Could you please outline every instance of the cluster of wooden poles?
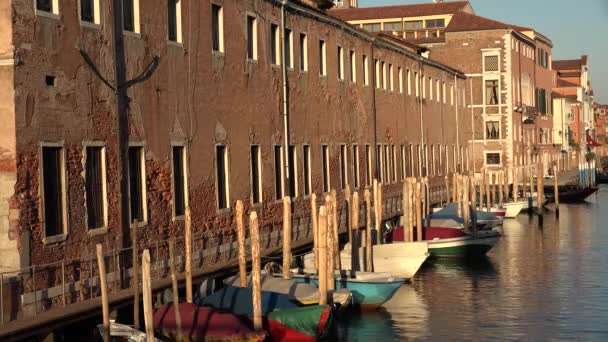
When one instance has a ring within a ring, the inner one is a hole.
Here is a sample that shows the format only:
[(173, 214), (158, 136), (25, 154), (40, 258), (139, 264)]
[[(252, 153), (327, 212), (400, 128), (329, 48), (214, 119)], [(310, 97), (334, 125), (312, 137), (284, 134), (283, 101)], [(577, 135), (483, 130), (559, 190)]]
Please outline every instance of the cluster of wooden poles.
[[(336, 190), (332, 191), (325, 195), (324, 204), (317, 209), (317, 196), (313, 193), (310, 199), (311, 220), (313, 229), (314, 263), (319, 276), (319, 304), (327, 304), (327, 293), (335, 289), (335, 270), (341, 270), (340, 260), (337, 203)], [(479, 210), (489, 210), (497, 203), (500, 207), (509, 196), (508, 176), (505, 170), (487, 170), (483, 169), (479, 180), (471, 175), (453, 174), (451, 193), (449, 178), (445, 176), (446, 203), (454, 201), (458, 204), (458, 213), (465, 221), (465, 228), (469, 228), (470, 208), (477, 208), (477, 195), (479, 194)], [(424, 221), (431, 209), (429, 183), (428, 178), (407, 177), (403, 184), (402, 206), (406, 241), (421, 241)], [(372, 254), (372, 237), (371, 212), (373, 208), (377, 243), (382, 243), (382, 185), (374, 179), (372, 188), (374, 199), (372, 208), (370, 189), (364, 189), (365, 213), (365, 234), (361, 238), (361, 246), (365, 246), (366, 259), (365, 270), (369, 272), (373, 271)], [(261, 291), (261, 260), (258, 216), (255, 210), (249, 213), (249, 223), (251, 244), (254, 327), (259, 330), (262, 326)], [(154, 337), (152, 296), (150, 272), (150, 254), (147, 248), (142, 254), (142, 281), (145, 329), (148, 340), (152, 341)], [(291, 200), (286, 196), (283, 200), (283, 236), (282, 275), (284, 279), (291, 279)], [(247, 273), (243, 203), (239, 200), (236, 204), (236, 213), (240, 286), (247, 287)], [(344, 192), (348, 216), (348, 236), (352, 248), (356, 248), (354, 241), (360, 229), (359, 218), (360, 208), (358, 191), (351, 192), (348, 184)], [(192, 245), (191, 214), (189, 206), (185, 213), (185, 255), (186, 301), (192, 304)], [(101, 285), (104, 337), (104, 341), (110, 341), (109, 306), (105, 267), (102, 245), (97, 244), (97, 256)], [(177, 277), (174, 253), (174, 240), (169, 240), (169, 261), (172, 285), (174, 311), (176, 316), (178, 340), (182, 340)], [(133, 254), (134, 318), (134, 328), (139, 329), (139, 281), (138, 277), (137, 224), (132, 227)], [(512, 168), (513, 198), (517, 202), (519, 192), (518, 177), (519, 168), (529, 175), (530, 194), (534, 193), (533, 166)], [(541, 166), (537, 163), (536, 168), (539, 213), (542, 206), (543, 187)], [(557, 170), (554, 165), (556, 208), (559, 204)], [(474, 218), (472, 230), (476, 230)], [(484, 193), (486, 201), (484, 209)]]

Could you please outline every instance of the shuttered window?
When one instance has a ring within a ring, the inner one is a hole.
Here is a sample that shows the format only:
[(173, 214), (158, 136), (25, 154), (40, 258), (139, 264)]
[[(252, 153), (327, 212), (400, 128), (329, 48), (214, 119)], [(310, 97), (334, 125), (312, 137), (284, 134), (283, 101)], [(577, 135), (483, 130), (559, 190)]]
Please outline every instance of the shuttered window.
[(132, 222), (145, 222), (144, 209), (144, 189), (143, 166), (143, 147), (136, 146), (134, 147), (129, 147), (129, 177), (130, 195), (131, 217)]
[(174, 210), (174, 216), (181, 216), (185, 214), (186, 202), (186, 174), (184, 164), (185, 159), (184, 146), (172, 146), (173, 170)]
[(104, 155), (104, 151), (103, 147), (89, 146), (86, 149), (86, 197), (87, 219), (87, 229), (97, 229), (105, 226), (105, 220), (104, 209), (105, 203), (104, 194), (105, 188), (103, 183), (105, 178), (104, 175), (104, 164), (103, 159)]
[(49, 237), (62, 234), (64, 233), (64, 200), (63, 202), (65, 188), (63, 182), (63, 151), (61, 147), (42, 147), (42, 158), (43, 188), (45, 237)]

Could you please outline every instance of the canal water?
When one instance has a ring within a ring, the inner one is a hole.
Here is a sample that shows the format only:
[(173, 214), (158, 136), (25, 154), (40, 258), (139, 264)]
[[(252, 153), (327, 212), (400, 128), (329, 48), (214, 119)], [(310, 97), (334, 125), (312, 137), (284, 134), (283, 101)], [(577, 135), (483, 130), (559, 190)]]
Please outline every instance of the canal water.
[(608, 187), (603, 187), (586, 204), (561, 205), (559, 220), (555, 218), (553, 205), (545, 209), (543, 226), (539, 226), (538, 218), (522, 214), (517, 219), (505, 220), (503, 237), (485, 258), (472, 263), (455, 260), (426, 263), (410, 284), (405, 284), (380, 311), (372, 313), (357, 313), (341, 319), (338, 335), (340, 340), (355, 341), (413, 341), (424, 340), (489, 341), (493, 340), (560, 341), (608, 341)]

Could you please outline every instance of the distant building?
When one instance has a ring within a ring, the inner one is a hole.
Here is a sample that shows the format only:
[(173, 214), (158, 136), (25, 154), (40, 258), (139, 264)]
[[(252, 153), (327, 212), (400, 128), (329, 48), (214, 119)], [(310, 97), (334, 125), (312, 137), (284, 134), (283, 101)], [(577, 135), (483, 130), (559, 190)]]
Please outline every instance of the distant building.
[(385, 31), (428, 49), (431, 57), (464, 71), (468, 75), (467, 97), (472, 104), (469, 110), (476, 123), (465, 133), (470, 142), (469, 150), (473, 152), (470, 162), (473, 169), (479, 171), (483, 166), (490, 169), (505, 168), (542, 162), (546, 171), (551, 163), (559, 160), (560, 149), (553, 146), (552, 89), (551, 53), (552, 47), (551, 40), (533, 29), (500, 22), (477, 15), (468, 1), (447, 2), (351, 9), (334, 9), (329, 12), (335, 16), (368, 31)]

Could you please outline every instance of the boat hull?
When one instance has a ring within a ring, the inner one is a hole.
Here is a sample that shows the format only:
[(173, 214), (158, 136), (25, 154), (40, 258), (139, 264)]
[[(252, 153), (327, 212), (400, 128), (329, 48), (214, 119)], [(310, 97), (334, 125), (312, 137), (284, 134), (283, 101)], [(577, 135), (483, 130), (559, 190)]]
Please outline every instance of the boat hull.
[(497, 242), (500, 238), (500, 233), (496, 232), (480, 232), (477, 237), (469, 235), (468, 236), (445, 239), (437, 239), (429, 241), (429, 249), (432, 258), (473, 258), (485, 255)]
[[(569, 191), (562, 193), (560, 193), (559, 196), (560, 203), (572, 204), (585, 202), (587, 198), (599, 190), (599, 188), (584, 188), (586, 189), (574, 190)], [(551, 197), (547, 196), (547, 203), (555, 203), (555, 199), (552, 195)]]
[[(380, 278), (365, 280), (359, 280), (346, 276), (341, 276), (335, 278), (335, 288), (340, 289), (344, 288), (349, 290), (352, 295), (354, 305), (366, 307), (376, 307), (380, 306), (385, 302), (389, 300), (397, 290), (406, 280), (402, 278)], [(313, 284), (318, 287), (318, 277), (310, 275), (299, 275), (293, 274), (292, 279), (297, 282), (304, 282)]]
[(505, 216), (503, 217), (508, 218), (514, 218), (519, 215), (519, 214), (524, 207), (524, 201), (519, 201), (515, 202), (505, 203), (504, 206), (506, 209)]

